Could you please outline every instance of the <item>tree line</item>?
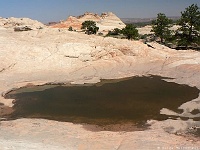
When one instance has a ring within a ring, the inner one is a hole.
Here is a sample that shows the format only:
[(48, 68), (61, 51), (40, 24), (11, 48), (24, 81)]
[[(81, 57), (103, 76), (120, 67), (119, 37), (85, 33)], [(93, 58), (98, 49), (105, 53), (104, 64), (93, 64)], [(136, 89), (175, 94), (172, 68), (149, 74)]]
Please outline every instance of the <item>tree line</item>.
[(171, 42), (172, 43), (178, 47), (181, 47), (187, 49), (190, 47), (191, 48), (196, 48), (200, 46), (200, 13), (199, 9), (200, 9), (197, 5), (198, 4), (192, 4), (192, 5), (186, 8), (184, 12), (181, 12), (181, 18), (177, 21), (176, 25), (179, 27), (174, 31), (169, 29), (173, 26), (172, 21), (171, 19), (167, 18), (165, 14), (161, 13), (160, 12), (157, 16), (157, 19), (152, 22), (152, 32), (154, 32), (155, 36), (159, 38), (161, 43), (166, 45), (167, 44)]
[[(162, 44), (169, 46), (169, 43), (173, 45), (177, 48), (181, 48), (185, 49), (192, 48), (199, 48), (200, 44), (200, 13), (199, 9), (200, 9), (197, 4), (192, 4), (192, 5), (186, 8), (184, 12), (181, 12), (181, 16), (179, 20), (175, 23), (170, 19), (163, 13), (161, 13), (157, 14), (157, 18), (156, 19), (152, 21), (152, 28), (151, 32), (153, 36), (153, 40), (155, 40), (161, 43)], [(108, 32), (107, 36), (117, 36), (122, 35), (126, 38), (130, 40), (134, 39), (134, 40), (142, 38), (143, 39), (148, 37), (148, 35), (144, 36), (140, 36), (135, 26), (131, 24), (127, 24), (125, 28), (121, 29), (116, 28), (113, 30)], [(85, 31), (86, 34), (95, 34), (97, 33), (99, 29), (94, 21), (86, 21), (82, 23), (82, 27), (81, 29)], [(173, 25), (177, 25), (178, 28), (176, 30), (172, 30)], [(69, 28), (70, 32), (73, 28)]]

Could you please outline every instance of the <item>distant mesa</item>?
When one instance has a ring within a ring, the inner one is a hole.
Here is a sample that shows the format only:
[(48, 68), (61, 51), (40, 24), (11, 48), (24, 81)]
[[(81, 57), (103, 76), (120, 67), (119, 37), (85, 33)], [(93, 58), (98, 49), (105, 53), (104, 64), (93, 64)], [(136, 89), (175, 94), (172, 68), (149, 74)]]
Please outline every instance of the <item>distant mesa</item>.
[(121, 29), (125, 27), (125, 25), (114, 13), (110, 12), (103, 13), (99, 16), (100, 15), (93, 13), (87, 12), (82, 15), (75, 17), (70, 15), (66, 21), (60, 21), (60, 22), (56, 24), (50, 25), (52, 28), (69, 28), (70, 26), (74, 29), (76, 30), (80, 30), (83, 22), (88, 20), (95, 21), (98, 27), (100, 28), (99, 31), (106, 31), (111, 30), (115, 28), (119, 28)]

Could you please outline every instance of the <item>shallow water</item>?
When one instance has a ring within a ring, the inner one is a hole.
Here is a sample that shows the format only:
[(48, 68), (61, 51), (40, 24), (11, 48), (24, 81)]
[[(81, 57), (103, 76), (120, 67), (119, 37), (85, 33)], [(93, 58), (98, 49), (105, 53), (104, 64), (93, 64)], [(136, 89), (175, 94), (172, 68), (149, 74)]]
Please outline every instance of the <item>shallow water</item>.
[(161, 77), (154, 76), (152, 77), (136, 77), (120, 80), (104, 80), (100, 83), (91, 85), (67, 86), (63, 86), (59, 85), (49, 89), (45, 87), (43, 90), (37, 90), (37, 86), (32, 89), (34, 90), (24, 88), (11, 92), (5, 96), (8, 98), (12, 98), (16, 99), (13, 113), (6, 117), (10, 119), (25, 118), (42, 118), (60, 121), (64, 121), (76, 123), (85, 123), (93, 125), (105, 125), (126, 123), (143, 124), (148, 120), (153, 119), (160, 120), (164, 120), (169, 117), (159, 113), (162, 108), (167, 108), (176, 112), (182, 112), (177, 108), (182, 104), (198, 97), (199, 91), (196, 87), (190, 87), (187, 85), (181, 85), (174, 83), (163, 81)]

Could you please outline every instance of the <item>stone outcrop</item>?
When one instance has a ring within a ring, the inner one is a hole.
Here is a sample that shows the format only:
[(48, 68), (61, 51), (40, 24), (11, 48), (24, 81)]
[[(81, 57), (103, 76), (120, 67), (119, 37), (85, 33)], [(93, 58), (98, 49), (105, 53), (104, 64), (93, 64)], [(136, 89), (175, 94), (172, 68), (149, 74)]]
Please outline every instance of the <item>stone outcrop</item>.
[(101, 20), (103, 18), (97, 14), (92, 13), (88, 12), (84, 13), (84, 15), (81, 15), (76, 18), (82, 22), (86, 21), (87, 20), (91, 20), (97, 22)]
[(66, 21), (62, 21), (59, 23), (51, 26), (51, 27), (56, 28), (67, 28), (71, 27), (76, 30), (80, 30), (83, 22), (89, 20), (95, 21), (98, 27), (100, 28), (99, 31), (106, 31), (111, 30), (115, 28), (120, 28), (120, 29), (125, 27), (125, 25), (114, 13), (110, 12), (106, 13), (102, 13), (100, 17), (98, 14), (96, 14), (87, 12), (83, 15), (77, 17), (69, 16), (67, 20)]
[(106, 13), (102, 13), (101, 16), (102, 19), (98, 22), (97, 21), (97, 26), (101, 27), (100, 28), (100, 30), (104, 30), (106, 31), (111, 30), (115, 28), (117, 28), (121, 29), (125, 27), (125, 25), (114, 13), (110, 12)]
[(9, 28), (23, 28), (27, 27), (31, 29), (39, 29), (45, 27), (45, 25), (40, 22), (36, 20), (34, 20), (27, 18), (16, 18), (12, 17), (10, 18), (0, 18), (0, 27)]
[(71, 27), (76, 30), (81, 28), (81, 26), (82, 22), (77, 19), (76, 17), (71, 16), (65, 21), (63, 21), (57, 24), (51, 26), (51, 27), (56, 28), (67, 28)]
[(14, 27), (14, 31), (18, 32), (19, 31), (28, 31), (33, 30), (29, 27), (27, 26), (17, 26), (19, 27)]

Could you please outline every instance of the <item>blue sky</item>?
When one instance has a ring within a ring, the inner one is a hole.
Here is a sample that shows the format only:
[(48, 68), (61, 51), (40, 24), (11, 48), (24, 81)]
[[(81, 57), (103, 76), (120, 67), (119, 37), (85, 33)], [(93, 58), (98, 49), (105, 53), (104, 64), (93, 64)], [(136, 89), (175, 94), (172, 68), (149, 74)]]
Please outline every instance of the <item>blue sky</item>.
[(51, 21), (55, 21), (64, 20), (70, 15), (75, 16), (80, 15), (87, 11), (90, 12), (98, 13), (111, 11), (121, 18), (142, 18), (155, 17), (159, 13), (164, 13), (168, 16), (180, 16), (180, 12), (190, 5), (194, 3), (200, 7), (200, 0), (0, 0), (0, 17), (26, 17), (38, 20), (44, 23)]

